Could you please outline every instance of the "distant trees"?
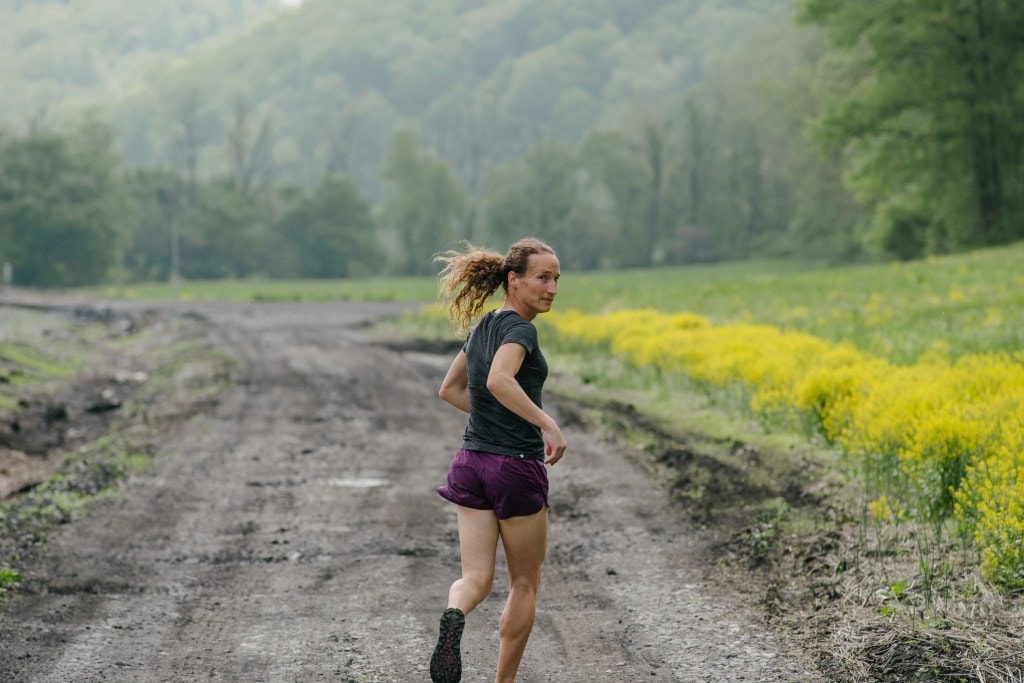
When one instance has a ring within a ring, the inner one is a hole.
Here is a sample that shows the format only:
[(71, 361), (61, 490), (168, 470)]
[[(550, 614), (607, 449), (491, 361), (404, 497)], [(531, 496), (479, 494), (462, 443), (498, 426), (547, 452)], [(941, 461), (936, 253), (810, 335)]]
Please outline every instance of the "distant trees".
[(270, 275), (315, 278), (343, 278), (379, 274), (384, 265), (384, 253), (379, 243), (370, 206), (353, 181), (347, 177), (326, 176), (312, 194), (299, 193), (290, 203), (288, 207), (274, 224), (273, 257), (267, 271)]
[(389, 186), (379, 217), (382, 226), (392, 231), (399, 273), (419, 275), (435, 272), (432, 256), (461, 238), (461, 228), (467, 204), (465, 192), (446, 162), (421, 148), (414, 133), (402, 131), (395, 135), (382, 171), (383, 178)]
[[(39, 129), (22, 136), (0, 139), (0, 262), (13, 265), (13, 283), (22, 286), (61, 287), (88, 286), (111, 280), (158, 281), (180, 277), (195, 279), (252, 277), (339, 278), (379, 273), (387, 264), (370, 204), (350, 178), (326, 174), (312, 191), (290, 186), (266, 187), (255, 195), (255, 184), (241, 180), (236, 173), (210, 178), (192, 178), (187, 163), (182, 171), (167, 167), (122, 168), (112, 149), (110, 129), (91, 121), (68, 133)], [(420, 197), (434, 197), (429, 175)]]
[(118, 0), (84, 0), (53, 2), (26, 0), (0, 2), (0, 85), (4, 96), (3, 124), (35, 114), (40, 108), (74, 106), (84, 101), (94, 105), (105, 105), (112, 93), (121, 93), (137, 84), (141, 75), (164, 55), (179, 53), (213, 38), (226, 38), (241, 31), (258, 15), (281, 10), (278, 0), (152, 0), (127, 6)]
[(576, 245), (564, 240), (565, 226), (575, 200), (575, 158), (571, 147), (545, 138), (528, 150), (524, 157), (508, 163), (494, 172), (489, 179), (485, 204), (485, 222), (487, 233), (493, 241), (506, 245), (523, 236), (536, 235), (557, 246), (564, 257), (569, 257)]
[(92, 122), (87, 122), (69, 136), (38, 129), (23, 137), (0, 142), (0, 263), (12, 263), (14, 284), (26, 286), (71, 287), (99, 283), (114, 263), (118, 236), (119, 187), (109, 131)]
[[(637, 47), (629, 30), (698, 38), (685, 2), (650, 0), (614, 12), (610, 4), (570, 0), (549, 10), (562, 19), (533, 24), (511, 9), (505, 45), (476, 43), (435, 47), (442, 64), (465, 71), (459, 48), (492, 58), (511, 50), (523, 53), (466, 78), (438, 97), (438, 67), (416, 62), (434, 27), (417, 37), (403, 24), (401, 70), (387, 70), (392, 61), (365, 37), (352, 49), (318, 41), (315, 77), (286, 85), (289, 104), (312, 98), (325, 105), (308, 113), (298, 134), (293, 110), (257, 91), (233, 101), (186, 77), (175, 82), (153, 129), (131, 128), (125, 147), (159, 145), (161, 161), (125, 168), (113, 152), (112, 130), (91, 121), (63, 134), (34, 124), (25, 135), (0, 137), (0, 262), (11, 261), (19, 285), (70, 286), (119, 279), (251, 277), (349, 277), (373, 273), (424, 275), (434, 273), (433, 255), (461, 239), (499, 248), (524, 235), (537, 235), (555, 245), (567, 269), (626, 268), (792, 254), (839, 262), (879, 255), (907, 258), (1024, 238), (1024, 57), (1024, 8), (1001, 0), (850, 0), (799, 0), (800, 26), (782, 20), (767, 22), (738, 47), (706, 62), (657, 57), (659, 71), (640, 78), (630, 65), (655, 47)], [(288, 45), (288, 22), (271, 24), (267, 37), (273, 55)], [(676, 94), (654, 93), (662, 77), (693, 79)], [(316, 4), (290, 17), (308, 22), (340, 10)], [(528, 110), (539, 105), (572, 117), (537, 123)], [(475, 30), (500, 14), (497, 4), (479, 3)], [(344, 6), (354, 17), (373, 10), (368, 0)], [(610, 92), (619, 92), (623, 100), (593, 109)], [(418, 119), (400, 119), (393, 96)], [(606, 54), (609, 43), (640, 49)], [(653, 17), (675, 17), (676, 23), (647, 25)]]
[(188, 203), (189, 189), (187, 179), (171, 169), (163, 168), (138, 168), (127, 171), (124, 179), (127, 210), (124, 221), (124, 240), (121, 255), (122, 276), (142, 281), (166, 281), (180, 275), (180, 233), (190, 213)]

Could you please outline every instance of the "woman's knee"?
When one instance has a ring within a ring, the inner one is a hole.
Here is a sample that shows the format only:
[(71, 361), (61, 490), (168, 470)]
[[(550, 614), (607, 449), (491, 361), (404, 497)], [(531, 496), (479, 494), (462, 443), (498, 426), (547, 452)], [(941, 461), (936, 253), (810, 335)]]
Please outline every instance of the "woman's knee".
[(463, 574), (461, 581), (472, 588), (475, 592), (481, 595), (487, 595), (492, 591), (494, 576), (493, 572), (473, 572), (471, 571)]
[(531, 594), (536, 595), (540, 586), (540, 572), (521, 575), (510, 575), (509, 580), (509, 587), (510, 591), (518, 594)]

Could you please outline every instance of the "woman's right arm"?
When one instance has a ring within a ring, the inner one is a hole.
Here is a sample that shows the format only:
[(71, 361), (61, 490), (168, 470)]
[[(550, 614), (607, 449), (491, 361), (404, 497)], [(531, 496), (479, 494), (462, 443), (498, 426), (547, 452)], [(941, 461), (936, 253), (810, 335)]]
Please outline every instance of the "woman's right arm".
[(492, 361), (487, 380), (487, 388), (502, 405), (520, 417), (541, 429), (545, 445), (545, 464), (554, 465), (562, 456), (566, 448), (566, 442), (557, 423), (544, 411), (532, 401), (516, 379), (518, 373), (526, 356), (526, 348), (518, 343), (506, 343), (499, 347)]
[(468, 413), (470, 409), (468, 382), (467, 357), (465, 351), (460, 351), (454, 359), (445, 376), (439, 391), (440, 398), (463, 411)]

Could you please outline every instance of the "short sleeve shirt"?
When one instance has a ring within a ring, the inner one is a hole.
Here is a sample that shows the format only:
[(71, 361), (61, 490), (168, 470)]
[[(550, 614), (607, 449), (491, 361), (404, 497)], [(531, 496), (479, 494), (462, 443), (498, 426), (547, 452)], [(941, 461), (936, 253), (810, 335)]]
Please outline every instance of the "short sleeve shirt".
[(537, 460), (544, 460), (544, 443), (541, 430), (503, 406), (487, 388), (486, 384), (492, 361), (498, 349), (506, 343), (518, 343), (526, 349), (526, 356), (515, 378), (527, 395), (538, 407), (542, 407), (541, 398), (542, 388), (548, 373), (547, 363), (538, 345), (537, 331), (533, 324), (514, 311), (490, 311), (482, 317), (472, 332), (464, 347), (467, 357), (467, 369), (470, 406), (469, 419), (461, 447), (472, 450), (483, 451)]

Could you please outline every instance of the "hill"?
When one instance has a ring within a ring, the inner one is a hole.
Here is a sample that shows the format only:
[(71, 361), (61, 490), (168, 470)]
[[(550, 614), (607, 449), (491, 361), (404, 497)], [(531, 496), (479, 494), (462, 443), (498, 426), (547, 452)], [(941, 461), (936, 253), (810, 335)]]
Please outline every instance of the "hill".
[(0, 125), (21, 126), (28, 118), (56, 115), (75, 108), (104, 102), (135, 86), (144, 76), (148, 68), (167, 55), (180, 55), (196, 49), (207, 48), (234, 35), (280, 6), (279, 0), (149, 0), (137, 3), (124, 3), (111, 0), (0, 0), (0, 90), (5, 94), (0, 108)]
[[(137, 42), (116, 44), (112, 70), (96, 64), (74, 92), (110, 101), (107, 110), (119, 133), (127, 159), (135, 163), (174, 162), (169, 141), (182, 126), (192, 126), (197, 134), (199, 167), (208, 174), (223, 169), (225, 133), (242, 114), (267, 129), (274, 177), (310, 184), (326, 172), (349, 172), (374, 196), (381, 161), (396, 129), (410, 128), (451, 161), (464, 180), (475, 166), (518, 155), (540, 139), (553, 138), (574, 143), (595, 126), (624, 126), (641, 112), (660, 109), (703, 80), (710, 66), (743, 45), (754, 30), (788, 18), (788, 0), (564, 0), (555, 4), (534, 0), (350, 0), (344, 3), (310, 0), (291, 10), (271, 13), (264, 2), (164, 2), (122, 9), (118, 26), (104, 26), (108, 33), (137, 36)], [(164, 36), (146, 18), (168, 13), (174, 4), (191, 6), (193, 19)], [(31, 90), (45, 87), (33, 69), (22, 67), (23, 88)], [(100, 13), (104, 0), (81, 0), (81, 16)], [(62, 78), (75, 79), (69, 56)], [(17, 13), (18, 24), (36, 14)], [(224, 5), (237, 8), (235, 15), (225, 15)], [(109, 70), (118, 77), (100, 78)], [(252, 26), (253, 17), (267, 19)], [(35, 3), (54, 12), (49, 3)]]

